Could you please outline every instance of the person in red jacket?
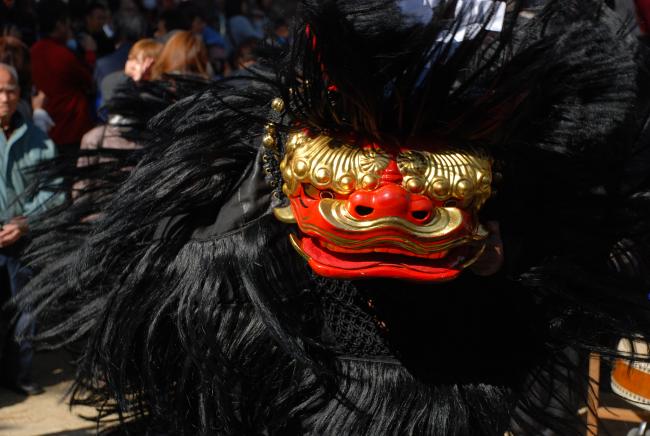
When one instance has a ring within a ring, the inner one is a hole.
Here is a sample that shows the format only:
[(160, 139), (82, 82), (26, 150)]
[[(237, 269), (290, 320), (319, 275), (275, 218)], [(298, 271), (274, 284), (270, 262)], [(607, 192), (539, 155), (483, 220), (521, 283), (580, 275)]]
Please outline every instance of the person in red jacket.
[(63, 151), (77, 148), (83, 135), (94, 126), (89, 95), (92, 89), (92, 71), (67, 48), (66, 41), (70, 33), (69, 15), (65, 4), (59, 0), (44, 0), (39, 3), (38, 13), (41, 33), (44, 37), (35, 43), (31, 48), (33, 85), (47, 96), (45, 109), (51, 116), (55, 124), (49, 134), (54, 141)]

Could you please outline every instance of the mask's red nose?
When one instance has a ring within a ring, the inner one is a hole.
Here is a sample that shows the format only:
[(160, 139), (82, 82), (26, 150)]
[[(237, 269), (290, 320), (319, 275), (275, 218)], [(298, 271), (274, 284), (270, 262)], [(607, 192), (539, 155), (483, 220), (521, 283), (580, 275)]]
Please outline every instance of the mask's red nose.
[(413, 194), (407, 191), (399, 185), (391, 183), (386, 184), (375, 190), (369, 191), (357, 191), (349, 196), (347, 206), (348, 210), (355, 218), (369, 220), (387, 217), (400, 217), (416, 224), (425, 224), (432, 217), (434, 205), (431, 200), (423, 195)]

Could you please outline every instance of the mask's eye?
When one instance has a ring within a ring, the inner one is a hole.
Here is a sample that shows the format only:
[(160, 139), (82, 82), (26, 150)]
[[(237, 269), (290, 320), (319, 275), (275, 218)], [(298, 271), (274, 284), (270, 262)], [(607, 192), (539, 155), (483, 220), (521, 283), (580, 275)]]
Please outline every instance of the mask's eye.
[(303, 184), (303, 190), (306, 196), (312, 199), (317, 200), (327, 198), (335, 198), (335, 194), (329, 190), (324, 190), (322, 191), (310, 184)]
[(320, 190), (319, 190), (312, 185), (310, 184), (303, 184), (303, 190), (306, 196), (312, 199), (316, 200), (320, 199)]

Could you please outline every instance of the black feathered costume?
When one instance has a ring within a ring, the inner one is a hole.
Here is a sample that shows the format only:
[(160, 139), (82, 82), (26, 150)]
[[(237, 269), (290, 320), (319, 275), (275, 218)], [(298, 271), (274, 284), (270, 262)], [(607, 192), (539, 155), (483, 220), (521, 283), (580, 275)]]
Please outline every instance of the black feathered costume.
[[(97, 405), (103, 417), (116, 412), (133, 434), (500, 435), (511, 429), (518, 434), (534, 434), (547, 426), (562, 435), (580, 431), (573, 400), (587, 393), (581, 360), (590, 349), (612, 356), (617, 337), (650, 333), (646, 299), (648, 238), (647, 139), (643, 141), (640, 54), (599, 2), (588, 0), (552, 1), (531, 19), (523, 20), (517, 2), (508, 2), (501, 31), (486, 28), (502, 6), (495, 2), (473, 31), (455, 2), (436, 5), (427, 23), (405, 13), (399, 2), (380, 0), (305, 0), (301, 5), (291, 50), (273, 56), (245, 75), (217, 83), (178, 102), (151, 119), (146, 129), (138, 125), (129, 131), (144, 147), (103, 163), (101, 193), (88, 202), (76, 200), (34, 230), (32, 258), (41, 269), (21, 304), (29, 305), (45, 327), (39, 335), (44, 345), (81, 344), (72, 403)], [(478, 214), (479, 221), (499, 221), (506, 262), (498, 273), (484, 278), (467, 270), (451, 281), (435, 282), (387, 279), (347, 280), (316, 275), (293, 247), (288, 235), (302, 233), (302, 227), (278, 221), (273, 211), (288, 207), (286, 163), (288, 144), (299, 132), (344, 143), (407, 144), (447, 144), (459, 151), (481, 149), (492, 159), (491, 195)], [(100, 211), (97, 219), (83, 221), (83, 216)]]

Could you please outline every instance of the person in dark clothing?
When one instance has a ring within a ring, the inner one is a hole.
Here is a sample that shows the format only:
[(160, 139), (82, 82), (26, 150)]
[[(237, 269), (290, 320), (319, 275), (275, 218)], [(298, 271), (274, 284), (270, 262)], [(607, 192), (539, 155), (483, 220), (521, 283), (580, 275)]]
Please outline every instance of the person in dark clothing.
[(105, 56), (115, 51), (115, 45), (113, 40), (106, 35), (104, 28), (108, 20), (108, 11), (106, 7), (100, 3), (93, 2), (87, 7), (84, 19), (85, 24), (84, 33), (93, 38), (97, 48), (96, 53), (98, 58)]
[(17, 33), (17, 36), (29, 46), (36, 40), (36, 17), (34, 11), (32, 0), (4, 0), (0, 2), (0, 31), (2, 35)]
[(226, 41), (219, 32), (210, 26), (205, 19), (207, 15), (204, 9), (192, 1), (187, 1), (178, 6), (178, 15), (180, 18), (180, 28), (191, 32), (201, 37), (208, 50), (210, 61), (214, 74), (221, 75), (224, 69), (228, 50), (228, 45)]
[(237, 0), (226, 3), (226, 15), (228, 18), (228, 36), (231, 46), (235, 49), (244, 42), (253, 38), (257, 40), (261, 40), (265, 37), (261, 23), (262, 22), (251, 20), (249, 16), (249, 9), (248, 4), (244, 1)]
[(176, 10), (166, 10), (161, 13), (158, 18), (156, 25), (156, 30), (153, 35), (162, 42), (167, 38), (169, 33), (174, 30), (178, 30), (182, 29), (181, 20), (180, 20)]
[(128, 14), (121, 12), (115, 15), (114, 21), (116, 34), (116, 50), (111, 54), (97, 60), (94, 77), (96, 88), (101, 94), (97, 96), (98, 106), (101, 106), (105, 101), (102, 94), (107, 91), (110, 95), (114, 90), (117, 83), (109, 84), (103, 83), (105, 78), (113, 73), (118, 72), (123, 70), (127, 61), (129, 52), (135, 42), (143, 38), (146, 32), (146, 23), (143, 17), (138, 14)]
[(145, 36), (146, 30), (146, 23), (143, 17), (138, 14), (127, 14), (120, 12), (114, 18), (115, 29), (116, 47), (115, 51), (111, 54), (98, 59), (95, 70), (95, 83), (99, 88), (103, 79), (109, 74), (124, 69), (128, 54), (133, 44), (137, 41)]
[(179, 18), (180, 29), (188, 30), (198, 35), (202, 33), (204, 28), (207, 24), (204, 18), (206, 15), (204, 11), (196, 4), (190, 1), (186, 1), (179, 5), (176, 12)]

